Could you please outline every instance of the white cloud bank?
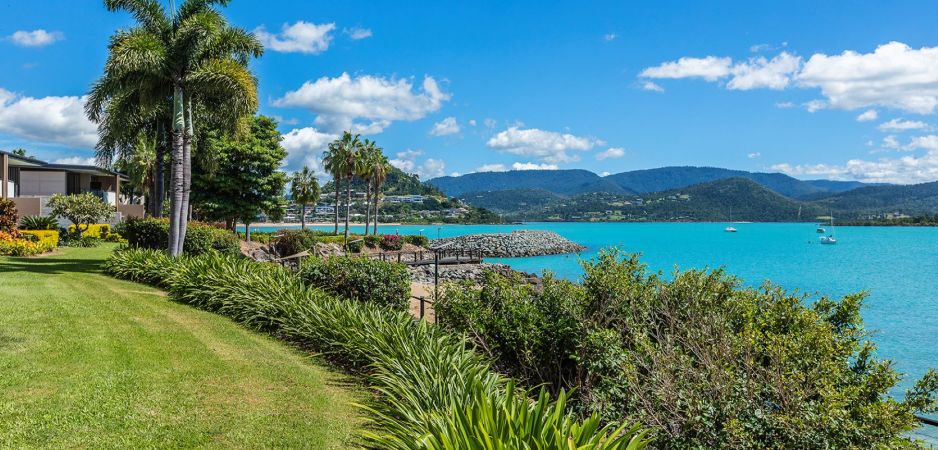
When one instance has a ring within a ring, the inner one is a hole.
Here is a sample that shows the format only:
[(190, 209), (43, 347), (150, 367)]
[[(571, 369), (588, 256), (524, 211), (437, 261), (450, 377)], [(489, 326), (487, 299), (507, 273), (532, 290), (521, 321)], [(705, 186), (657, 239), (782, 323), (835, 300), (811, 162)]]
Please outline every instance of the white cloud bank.
[(311, 127), (294, 129), (283, 135), (282, 146), (289, 154), (284, 162), (284, 169), (291, 171), (299, 170), (305, 165), (315, 172), (318, 178), (326, 178), (330, 176), (322, 166), (322, 154), (327, 148), (329, 143), (338, 138), (337, 134), (326, 133)]
[(50, 45), (65, 38), (63, 32), (54, 31), (50, 32), (43, 29), (37, 29), (30, 31), (21, 30), (15, 32), (7, 37), (6, 39), (19, 46), (26, 47), (40, 47)]
[(598, 160), (621, 158), (625, 155), (625, 149), (618, 147), (612, 147), (604, 151), (596, 154), (595, 158)]
[(359, 40), (368, 38), (373, 36), (372, 30), (370, 29), (358, 27), (352, 27), (354, 28), (343, 30), (351, 39), (355, 40)]
[(860, 122), (866, 122), (875, 120), (878, 118), (878, 114), (876, 110), (871, 109), (864, 112), (857, 116), (856, 120)]
[(915, 49), (901, 42), (891, 42), (878, 46), (873, 52), (863, 53), (849, 50), (833, 55), (818, 53), (803, 61), (801, 57), (783, 52), (771, 59), (751, 58), (746, 61), (733, 63), (732, 58), (711, 56), (700, 58), (685, 57), (643, 70), (638, 77), (645, 79), (701, 78), (711, 82), (724, 82), (725, 88), (743, 90), (759, 88), (784, 89), (793, 86), (806, 89), (818, 89), (824, 98), (805, 104), (814, 110), (825, 108), (851, 110), (866, 108), (883, 107), (921, 114), (932, 114), (938, 106), (938, 47), (926, 47)]
[(581, 158), (572, 152), (588, 151), (595, 146), (605, 144), (601, 140), (533, 128), (525, 129), (513, 126), (496, 134), (487, 141), (487, 147), (513, 154), (536, 158), (546, 163), (553, 164), (577, 161)]
[(510, 170), (556, 170), (560, 168), (555, 164), (524, 162), (513, 162), (510, 167), (500, 163), (492, 164), (487, 164), (477, 168), (472, 172), (504, 172)]
[(443, 136), (456, 134), (460, 132), (461, 128), (455, 117), (448, 117), (434, 124), (429, 133), (431, 136)]
[[(353, 78), (346, 72), (336, 78), (323, 77), (315, 81), (308, 81), (296, 90), (288, 92), (281, 98), (275, 100), (272, 105), (280, 107), (300, 107), (305, 108), (316, 114), (315, 124), (327, 132), (336, 133), (349, 129), (364, 134), (376, 134), (381, 132), (394, 121), (411, 121), (420, 119), (432, 112), (439, 110), (443, 103), (450, 99), (450, 94), (442, 91), (436, 81), (430, 76), (425, 76), (420, 90), (416, 92), (410, 79), (390, 79), (374, 76), (364, 75)], [(365, 119), (368, 123), (355, 123), (360, 119)]]
[(318, 54), (327, 50), (333, 39), (331, 33), (336, 27), (335, 23), (318, 24), (301, 21), (291, 24), (283, 24), (280, 33), (269, 33), (263, 25), (254, 30), (255, 35), (265, 47), (277, 52), (294, 53)]
[(877, 126), (878, 129), (882, 131), (895, 132), (899, 132), (913, 130), (918, 130), (927, 129), (928, 125), (924, 122), (920, 121), (912, 121), (900, 119), (892, 119)]
[(0, 87), (0, 133), (4, 133), (35, 142), (60, 144), (72, 147), (93, 148), (98, 140), (96, 126), (86, 118), (84, 111), (85, 97), (71, 96), (52, 96), (37, 98), (17, 95)]
[(396, 158), (389, 160), (390, 164), (407, 173), (415, 174), (419, 176), (421, 180), (427, 180), (445, 175), (445, 162), (439, 159), (428, 158), (419, 163), (416, 160), (425, 153), (421, 150), (414, 150), (409, 149), (396, 153)]

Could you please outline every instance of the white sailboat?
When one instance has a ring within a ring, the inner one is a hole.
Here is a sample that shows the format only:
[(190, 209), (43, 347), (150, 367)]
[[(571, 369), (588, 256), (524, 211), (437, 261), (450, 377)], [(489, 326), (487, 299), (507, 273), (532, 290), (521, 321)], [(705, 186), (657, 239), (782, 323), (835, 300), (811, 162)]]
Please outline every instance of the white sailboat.
[[(837, 243), (837, 239), (834, 236), (834, 232), (833, 215), (831, 212), (830, 221), (830, 226), (831, 234), (828, 236), (820, 236), (820, 244), (825, 244), (832, 245)], [(823, 228), (818, 227), (818, 233), (824, 233)]]
[[(733, 233), (737, 232), (737, 229), (731, 225), (729, 225), (723, 230), (726, 232)], [(732, 222), (732, 210), (730, 207), (730, 214), (729, 216), (731, 224)]]

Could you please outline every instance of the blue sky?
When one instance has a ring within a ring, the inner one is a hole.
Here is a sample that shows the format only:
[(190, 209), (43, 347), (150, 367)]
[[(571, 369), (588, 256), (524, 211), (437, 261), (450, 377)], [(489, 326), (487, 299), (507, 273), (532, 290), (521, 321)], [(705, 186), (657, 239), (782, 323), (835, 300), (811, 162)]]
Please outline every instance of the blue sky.
[[(234, 0), (224, 12), (234, 24), (259, 33), (269, 50), (252, 65), (259, 79), (261, 113), (280, 118), (290, 170), (306, 164), (316, 167), (323, 145), (342, 129), (352, 127), (375, 139), (398, 166), (424, 176), (529, 167), (583, 168), (601, 173), (674, 165), (703, 165), (762, 171), (782, 171), (801, 178), (828, 178), (907, 183), (938, 180), (938, 133), (933, 128), (938, 97), (938, 3), (932, 2), (629, 2), (304, 2)], [(127, 13), (108, 13), (99, 1), (59, 1), (0, 3), (0, 149), (23, 147), (44, 160), (85, 159), (93, 155), (94, 128), (81, 114), (82, 95), (102, 70), (108, 38), (116, 28), (133, 25)]]

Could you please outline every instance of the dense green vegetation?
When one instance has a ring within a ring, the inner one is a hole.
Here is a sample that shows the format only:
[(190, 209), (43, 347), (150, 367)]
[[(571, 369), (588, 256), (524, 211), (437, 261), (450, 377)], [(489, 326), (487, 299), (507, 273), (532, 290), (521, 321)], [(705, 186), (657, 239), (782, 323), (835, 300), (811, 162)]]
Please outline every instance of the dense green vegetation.
[[(870, 186), (838, 194), (816, 201), (822, 207), (850, 213), (850, 217), (863, 217), (867, 215), (898, 212), (913, 216), (926, 215), (932, 215), (938, 213), (938, 182), (911, 185), (893, 186)], [(843, 213), (837, 216), (845, 216)]]
[(360, 373), (377, 395), (368, 408), (372, 421), (364, 435), (372, 447), (386, 449), (441, 449), (464, 448), (495, 449), (535, 448), (546, 449), (638, 449), (645, 446), (637, 427), (600, 426), (596, 413), (580, 421), (565, 411), (565, 393), (550, 401), (543, 390), (536, 402), (530, 401), (525, 390), (490, 369), (488, 361), (467, 347), (467, 342), (425, 322), (415, 322), (408, 313), (387, 309), (370, 303), (338, 299), (318, 289), (307, 288), (297, 276), (278, 266), (216, 255), (174, 259), (153, 250), (129, 250), (113, 254), (107, 264), (108, 271), (121, 278), (143, 281), (165, 287), (175, 301), (224, 315), (251, 328), (273, 334), (310, 349), (324, 352), (334, 361)]
[(358, 444), (357, 431), (365, 426), (362, 414), (351, 405), (368, 399), (346, 376), (327, 370), (315, 359), (265, 335), (249, 331), (224, 318), (169, 301), (161, 291), (139, 284), (118, 280), (100, 273), (100, 263), (114, 248), (112, 244), (90, 249), (63, 248), (58, 255), (39, 258), (0, 258), (0, 399), (0, 448), (350, 448)]
[(938, 215), (930, 216), (925, 216), (911, 217), (889, 218), (844, 221), (840, 221), (838, 225), (855, 226), (932, 226), (930, 227), (938, 226)]
[[(185, 255), (198, 255), (215, 251), (227, 254), (240, 254), (240, 248), (238, 238), (235, 233), (206, 224), (195, 222), (190, 224), (183, 248)], [(129, 218), (120, 223), (116, 228), (118, 233), (126, 239), (129, 246), (137, 248), (152, 249), (164, 249), (168, 244), (170, 224), (168, 220), (152, 218)]]
[(466, 193), (475, 192), (526, 189), (542, 189), (558, 195), (567, 196), (593, 192), (630, 193), (614, 183), (601, 177), (590, 171), (579, 169), (570, 170), (528, 170), (501, 172), (483, 172), (471, 173), (457, 177), (447, 176), (432, 179), (427, 183), (438, 188), (448, 195), (453, 196), (461, 196)]
[(543, 189), (514, 189), (510, 190), (503, 190), (480, 192), (470, 192), (462, 194), (458, 197), (467, 203), (501, 214), (524, 216), (525, 212), (542, 210), (554, 203), (560, 203), (565, 197), (560, 196)]
[[(381, 190), (384, 195), (423, 195), (441, 197), (447, 197), (442, 191), (431, 184), (422, 182), (416, 174), (409, 174), (394, 166), (390, 166)], [(366, 191), (366, 183), (364, 179), (355, 175), (352, 179), (352, 190), (362, 192)], [(330, 181), (323, 186), (323, 192), (327, 192), (334, 193), (334, 183)]]
[(458, 283), (445, 287), (435, 306), (441, 326), (472, 338), (477, 349), (492, 357), (498, 369), (535, 385), (543, 383), (554, 391), (575, 388), (572, 407), (584, 414), (595, 413), (610, 421), (639, 421), (653, 427), (658, 448), (911, 448), (905, 433), (919, 426), (913, 413), (937, 411), (938, 372), (930, 371), (900, 402), (887, 396), (900, 378), (889, 361), (877, 359), (860, 315), (864, 295), (851, 295), (839, 300), (820, 298), (809, 305), (802, 295), (786, 293), (777, 287), (742, 288), (739, 281), (720, 272), (694, 271), (675, 273), (670, 281), (658, 274), (649, 274), (636, 258), (612, 250), (584, 263), (585, 274), (580, 285), (546, 276), (538, 287), (491, 272), (481, 287)]
[(304, 260), (298, 275), (308, 285), (320, 288), (343, 298), (360, 301), (372, 302), (377, 305), (397, 310), (405, 310), (409, 307), (411, 294), (410, 275), (405, 265), (365, 258), (331, 257), (329, 258), (309, 258)]

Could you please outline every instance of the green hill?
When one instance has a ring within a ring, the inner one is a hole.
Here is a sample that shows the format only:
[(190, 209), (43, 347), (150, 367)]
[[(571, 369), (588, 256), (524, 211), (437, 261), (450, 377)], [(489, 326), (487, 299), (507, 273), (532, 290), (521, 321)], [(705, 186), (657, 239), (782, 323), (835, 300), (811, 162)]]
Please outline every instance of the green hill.
[(575, 169), (571, 170), (530, 170), (499, 172), (478, 172), (455, 177), (448, 176), (431, 179), (427, 183), (436, 187), (451, 196), (460, 196), (466, 193), (475, 192), (534, 189), (538, 189), (562, 196), (569, 196), (592, 192), (629, 193), (631, 192), (594, 173), (586, 170)]
[(823, 209), (836, 211), (843, 215), (857, 217), (890, 212), (897, 212), (913, 216), (938, 214), (938, 182), (910, 185), (869, 186), (841, 193), (812, 202)]
[(514, 189), (508, 190), (477, 192), (463, 193), (458, 198), (466, 203), (502, 214), (509, 214), (528, 209), (544, 208), (552, 203), (564, 198), (543, 189)]

